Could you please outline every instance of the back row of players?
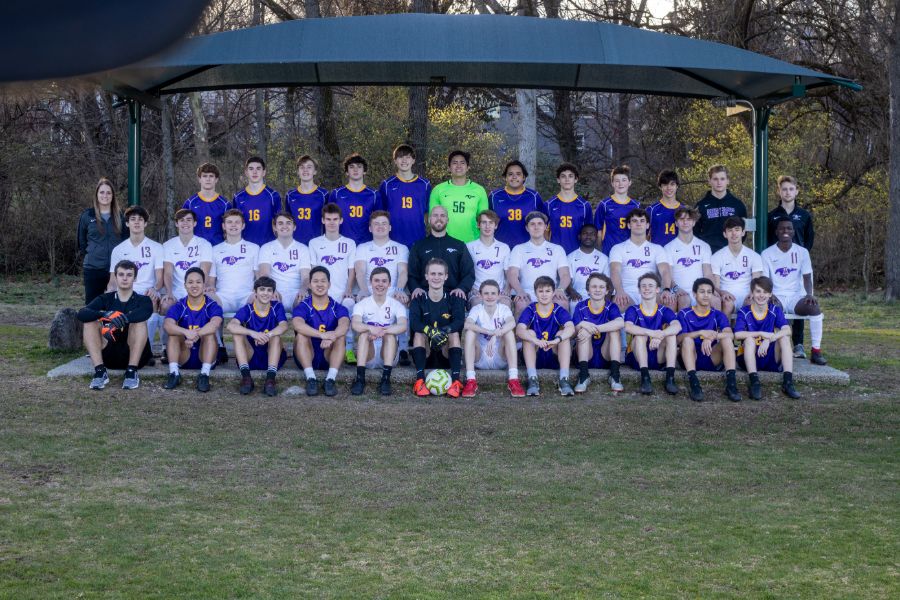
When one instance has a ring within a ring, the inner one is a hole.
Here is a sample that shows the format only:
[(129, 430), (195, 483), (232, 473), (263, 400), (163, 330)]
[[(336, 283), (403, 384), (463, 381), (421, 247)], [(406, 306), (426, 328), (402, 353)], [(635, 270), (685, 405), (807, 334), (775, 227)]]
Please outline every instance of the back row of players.
[[(743, 203), (730, 201), (724, 166), (710, 169), (711, 192), (721, 206), (705, 206), (704, 216), (677, 201), (678, 178), (673, 171), (659, 175), (662, 199), (646, 211), (626, 195), (631, 178), (626, 166), (611, 171), (614, 194), (599, 204), (593, 218), (590, 204), (574, 192), (579, 171), (567, 163), (556, 169), (561, 191), (545, 204), (535, 191), (524, 188), (526, 169), (514, 160), (503, 171), (508, 186), (487, 196), (483, 188), (467, 179), (469, 154), (455, 150), (448, 158), (451, 180), (435, 187), (412, 173), (415, 157), (412, 147), (401, 145), (393, 152), (398, 175), (382, 182), (378, 192), (365, 187), (366, 160), (354, 154), (343, 163), (349, 184), (327, 193), (314, 183), (317, 165), (309, 155), (297, 160), (301, 185), (289, 193), (284, 207), (278, 194), (264, 184), (265, 162), (257, 156), (247, 160), (245, 173), (250, 184), (229, 203), (217, 194), (218, 169), (207, 163), (197, 170), (201, 190), (174, 215), (179, 235), (160, 246), (142, 234), (150, 215), (140, 206), (125, 211), (130, 238), (113, 248), (108, 290), (117, 289), (116, 264), (130, 260), (136, 267), (134, 290), (149, 297), (166, 322), (172, 386), (180, 380), (179, 360), (171, 355), (179, 316), (198, 310), (185, 283), (189, 271), (202, 271), (203, 306), (217, 302), (219, 310), (236, 315), (228, 329), (238, 338), (234, 320), (245, 330), (260, 313), (259, 282), (270, 283), (272, 298), (294, 314), (299, 345), (303, 332), (296, 322), (298, 311), (343, 311), (354, 314), (352, 331), (378, 341), (416, 306), (426, 321), (411, 323), (414, 336), (411, 353), (420, 376), (415, 391), (422, 394), (426, 348), (446, 348), (454, 380), (450, 395), (475, 395), (475, 355), (507, 360), (512, 394), (522, 395), (514, 360), (504, 355), (516, 346), (499, 338), (515, 307), (518, 323), (538, 335), (515, 331), (523, 342), (529, 393), (537, 394), (537, 366), (560, 368), (560, 392), (573, 393), (568, 377), (571, 343), (562, 344), (583, 321), (598, 327), (624, 319), (633, 324), (652, 317), (659, 331), (671, 331), (676, 309), (698, 315), (697, 280), (710, 281), (710, 309), (722, 309), (726, 315), (751, 300), (751, 282), (767, 273), (783, 306), (799, 314), (812, 314), (813, 360), (820, 363), (821, 315), (813, 297), (809, 253), (793, 241), (796, 236), (791, 217), (780, 220), (774, 230), (779, 240), (761, 256), (743, 245)], [(574, 391), (587, 389), (587, 364), (610, 366), (612, 388), (618, 389), (619, 342), (610, 345), (608, 333), (620, 327), (591, 331), (590, 357), (583, 361), (579, 347), (579, 376)], [(667, 390), (674, 391), (674, 356), (648, 333), (643, 354), (636, 346), (642, 335), (624, 327), (633, 336), (629, 362), (642, 369), (642, 391), (651, 390), (648, 371), (655, 363), (645, 349), (657, 350), (667, 369)], [(367, 345), (367, 338), (358, 345), (360, 372), (352, 390), (362, 394), (366, 359), (385, 364), (380, 391), (390, 393), (390, 368), (398, 357), (394, 343)], [(310, 273), (317, 266), (327, 273), (330, 303), (316, 304)], [(467, 351), (466, 386), (460, 382), (461, 334), (464, 328), (476, 332), (481, 343)], [(440, 258), (444, 281), (433, 287), (427, 268), (432, 258)], [(354, 338), (348, 322), (342, 359), (355, 363)], [(647, 272), (655, 275), (654, 306), (643, 306)], [(594, 299), (587, 282), (597, 272), (605, 293)], [(717, 223), (721, 229), (709, 239), (723, 248), (717, 249), (694, 233), (698, 227), (706, 234)], [(718, 363), (728, 369), (729, 397), (736, 397), (733, 368), (720, 356)], [(236, 353), (244, 375), (242, 391), (253, 384), (236, 342)], [(375, 271), (388, 275), (384, 295), (376, 293)], [(540, 282), (553, 284), (549, 304), (542, 303)], [(303, 365), (312, 392), (319, 388), (311, 365)], [(692, 398), (702, 397), (693, 369), (689, 369)], [(337, 362), (326, 377), (326, 393), (333, 392)], [(338, 316), (331, 325), (317, 323), (318, 333), (337, 332)], [(797, 189), (792, 178), (781, 178), (779, 187)], [(465, 314), (466, 300), (472, 309), (468, 319), (459, 318), (457, 303)], [(751, 376), (751, 397), (758, 397), (758, 379)], [(784, 390), (795, 395), (787, 368)], [(260, 357), (274, 379), (277, 366)], [(398, 342), (406, 350), (404, 322)], [(304, 354), (298, 346), (294, 354), (300, 365)], [(497, 295), (481, 293), (485, 282)], [(431, 233), (425, 237), (427, 209)], [(154, 339), (153, 316), (147, 334)], [(320, 367), (325, 358), (317, 344)], [(192, 335), (190, 348), (200, 348)]]

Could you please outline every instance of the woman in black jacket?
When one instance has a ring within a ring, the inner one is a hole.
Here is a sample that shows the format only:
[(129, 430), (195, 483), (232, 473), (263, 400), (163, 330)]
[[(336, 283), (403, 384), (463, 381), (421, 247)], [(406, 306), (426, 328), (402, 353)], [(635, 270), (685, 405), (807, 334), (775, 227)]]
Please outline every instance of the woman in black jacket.
[(129, 233), (124, 224), (124, 218), (115, 196), (114, 186), (109, 179), (101, 178), (98, 182), (92, 208), (87, 208), (80, 216), (77, 233), (79, 251), (83, 256), (83, 273), (86, 304), (91, 302), (94, 298), (105, 292), (109, 281), (110, 258), (113, 248), (128, 237)]

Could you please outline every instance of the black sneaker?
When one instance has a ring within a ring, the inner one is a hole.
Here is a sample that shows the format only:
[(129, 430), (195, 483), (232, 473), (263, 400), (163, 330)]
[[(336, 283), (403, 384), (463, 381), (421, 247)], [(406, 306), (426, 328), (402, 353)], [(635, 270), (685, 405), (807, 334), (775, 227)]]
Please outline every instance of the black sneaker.
[(666, 377), (665, 384), (665, 391), (671, 395), (675, 395), (679, 393), (679, 388), (676, 383), (674, 377)]
[(306, 396), (315, 396), (319, 394), (319, 381), (315, 378), (307, 378), (306, 387)]
[(728, 399), (733, 402), (742, 402), (742, 397), (738, 391), (737, 387), (735, 382), (727, 382), (725, 389), (725, 394)]
[(640, 390), (640, 394), (650, 395), (654, 393), (651, 379), (648, 373), (647, 375), (642, 375), (641, 379)]
[(704, 399), (704, 394), (699, 380), (695, 377), (689, 379), (689, 396), (692, 401), (698, 402), (702, 402)]
[(163, 349), (160, 356), (160, 362), (163, 364), (168, 364), (169, 361), (167, 355), (167, 350), (168, 349), (164, 348)]
[(169, 390), (175, 389), (179, 385), (181, 384), (182, 380), (180, 373), (177, 374), (173, 372), (170, 372), (166, 382), (163, 386), (164, 389)]
[(264, 394), (269, 397), (273, 397), (277, 395), (277, 390), (274, 378), (267, 377), (264, 384)]
[(217, 365), (224, 365), (228, 363), (229, 358), (227, 350), (224, 346), (218, 347), (217, 358)]
[(762, 399), (762, 395), (761, 384), (758, 379), (751, 379), (748, 386), (750, 398), (753, 400), (758, 401)]
[(324, 386), (324, 392), (326, 396), (335, 396), (337, 393), (336, 384), (333, 379), (325, 379)]
[(357, 396), (362, 395), (365, 389), (365, 380), (363, 379), (357, 378), (352, 385), (351, 390), (351, 394)]
[(197, 391), (205, 393), (210, 391), (210, 379), (209, 375), (201, 373), (198, 377), (196, 387)]
[(241, 395), (247, 395), (251, 393), (254, 389), (254, 384), (251, 375), (242, 376), (239, 391)]
[(410, 358), (407, 350), (400, 350), (398, 362), (399, 366), (410, 366), (411, 364)]
[(813, 350), (809, 359), (811, 363), (816, 365), (823, 366), (827, 365), (827, 360), (825, 359), (820, 351)]
[(801, 398), (801, 394), (796, 390), (794, 386), (793, 381), (789, 381), (782, 384), (782, 392), (790, 398), (795, 400)]
[(381, 379), (379, 386), (379, 390), (382, 396), (388, 396), (392, 395), (392, 390), (391, 381), (388, 379)]

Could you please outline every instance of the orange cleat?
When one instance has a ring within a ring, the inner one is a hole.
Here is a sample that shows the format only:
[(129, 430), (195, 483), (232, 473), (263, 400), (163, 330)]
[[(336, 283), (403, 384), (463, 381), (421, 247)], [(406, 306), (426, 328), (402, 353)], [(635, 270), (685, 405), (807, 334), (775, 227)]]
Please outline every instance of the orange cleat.
[(453, 382), (447, 391), (447, 395), (453, 398), (459, 398), (463, 390), (462, 382), (458, 381), (453, 381)]
[(470, 379), (466, 381), (466, 382), (464, 387), (462, 391), (462, 397), (468, 398), (473, 397), (477, 394), (478, 390), (478, 385), (476, 379)]
[(424, 379), (418, 379), (414, 385), (413, 391), (417, 396), (422, 397), (429, 396), (430, 392), (426, 386)]
[(508, 389), (513, 397), (525, 397), (525, 391), (518, 379), (509, 379), (507, 385)]

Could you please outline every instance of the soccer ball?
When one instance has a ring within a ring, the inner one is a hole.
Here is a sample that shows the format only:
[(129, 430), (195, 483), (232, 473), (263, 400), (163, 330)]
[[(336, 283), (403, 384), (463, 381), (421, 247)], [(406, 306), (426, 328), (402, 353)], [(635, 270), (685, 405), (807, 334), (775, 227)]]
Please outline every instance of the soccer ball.
[(449, 373), (445, 370), (441, 369), (432, 370), (426, 377), (425, 385), (432, 395), (436, 395), (440, 396), (445, 394), (451, 385), (451, 379)]

